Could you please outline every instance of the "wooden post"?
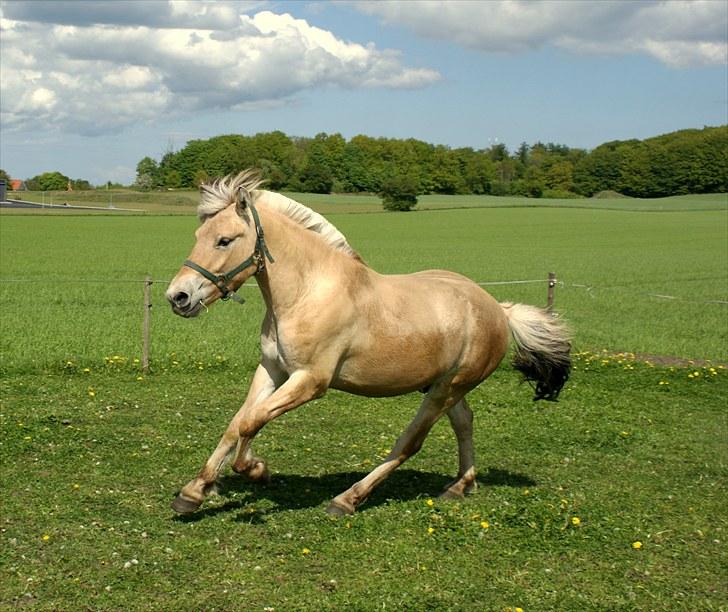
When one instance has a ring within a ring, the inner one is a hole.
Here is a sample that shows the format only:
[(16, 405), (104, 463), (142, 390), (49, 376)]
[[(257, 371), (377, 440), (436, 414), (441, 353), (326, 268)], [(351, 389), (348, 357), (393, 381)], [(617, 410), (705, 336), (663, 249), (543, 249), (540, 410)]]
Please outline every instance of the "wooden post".
[(552, 272), (548, 272), (548, 277), (547, 303), (546, 309), (550, 311), (552, 310), (554, 302), (554, 290), (556, 283), (556, 274)]
[(152, 303), (151, 302), (151, 289), (152, 281), (151, 276), (147, 275), (144, 282), (144, 291), (143, 334), (142, 372), (146, 375), (149, 371), (149, 360), (150, 338), (150, 320)]

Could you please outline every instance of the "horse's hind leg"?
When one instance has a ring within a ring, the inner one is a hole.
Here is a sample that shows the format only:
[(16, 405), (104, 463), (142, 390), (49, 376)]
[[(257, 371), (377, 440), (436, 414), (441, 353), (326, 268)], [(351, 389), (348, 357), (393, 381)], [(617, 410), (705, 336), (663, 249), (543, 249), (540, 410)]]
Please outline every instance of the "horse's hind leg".
[(385, 461), (366, 476), (347, 490), (333, 499), (327, 509), (327, 513), (335, 515), (352, 514), (356, 509), (370, 494), (373, 489), (384, 480), (398, 467), (410, 457), (419, 451), (425, 438), (436, 421), (450, 408), (461, 399), (461, 395), (453, 396), (451, 388), (448, 384), (446, 388), (432, 388), (424, 399), (416, 416), (396, 442)]
[(473, 433), (473, 414), (464, 397), (460, 402), (456, 403), (447, 413), (451, 425), (455, 433), (458, 445), (459, 467), (457, 478), (446, 486), (440, 497), (446, 499), (462, 497), (476, 488), (477, 484), (475, 479), (476, 473), (474, 462)]

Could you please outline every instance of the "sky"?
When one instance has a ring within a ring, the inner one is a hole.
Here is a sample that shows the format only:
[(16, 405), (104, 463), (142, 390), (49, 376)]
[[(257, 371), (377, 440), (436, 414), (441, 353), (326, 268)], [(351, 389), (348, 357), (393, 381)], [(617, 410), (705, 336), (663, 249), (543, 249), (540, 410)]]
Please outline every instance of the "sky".
[(14, 178), (29, 178), (52, 170), (99, 185), (109, 181), (132, 184), (138, 162), (146, 155), (158, 160), (166, 151), (182, 149), (187, 141), (234, 133), (247, 135), (280, 130), (291, 136), (311, 137), (321, 132), (423, 140), (434, 144), (482, 149), (501, 142), (514, 151), (520, 143), (551, 142), (589, 149), (611, 140), (649, 137), (681, 129), (728, 124), (728, 1), (567, 1), (406, 0), (309, 2), (305, 1), (0, 1), (0, 166)]

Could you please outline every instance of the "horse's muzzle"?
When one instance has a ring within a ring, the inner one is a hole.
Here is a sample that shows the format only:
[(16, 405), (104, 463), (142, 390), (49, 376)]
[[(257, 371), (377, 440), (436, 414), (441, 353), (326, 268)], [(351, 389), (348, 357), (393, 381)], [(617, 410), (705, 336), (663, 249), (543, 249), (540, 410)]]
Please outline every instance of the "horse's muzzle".
[(174, 313), (185, 318), (191, 318), (197, 316), (204, 307), (204, 301), (194, 294), (198, 292), (189, 293), (183, 290), (174, 290), (170, 287), (166, 293), (166, 297), (170, 304)]

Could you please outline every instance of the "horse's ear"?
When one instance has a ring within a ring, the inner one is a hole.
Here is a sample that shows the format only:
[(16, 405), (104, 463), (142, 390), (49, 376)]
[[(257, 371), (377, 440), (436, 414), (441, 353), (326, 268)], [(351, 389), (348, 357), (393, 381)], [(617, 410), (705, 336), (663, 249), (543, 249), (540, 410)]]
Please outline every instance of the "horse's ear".
[(249, 205), (251, 201), (251, 195), (249, 191), (241, 187), (238, 191), (238, 195), (236, 205), (236, 209), (239, 215), (241, 215)]

